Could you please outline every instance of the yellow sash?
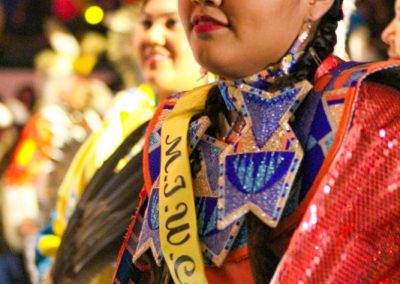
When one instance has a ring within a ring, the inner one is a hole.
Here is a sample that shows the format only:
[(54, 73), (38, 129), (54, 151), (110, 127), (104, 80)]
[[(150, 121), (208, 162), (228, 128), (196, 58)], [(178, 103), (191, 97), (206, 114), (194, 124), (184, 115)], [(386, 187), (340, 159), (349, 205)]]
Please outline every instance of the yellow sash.
[(204, 110), (205, 102), (209, 91), (213, 85), (208, 85), (196, 89), (188, 93), (178, 100), (176, 105), (163, 124), (161, 138), (161, 163), (159, 203), (160, 227), (160, 238), (163, 255), (173, 279), (175, 283), (193, 283), (200, 284), (207, 283), (198, 235), (196, 214), (189, 159), (188, 139), (189, 123), (192, 116)]

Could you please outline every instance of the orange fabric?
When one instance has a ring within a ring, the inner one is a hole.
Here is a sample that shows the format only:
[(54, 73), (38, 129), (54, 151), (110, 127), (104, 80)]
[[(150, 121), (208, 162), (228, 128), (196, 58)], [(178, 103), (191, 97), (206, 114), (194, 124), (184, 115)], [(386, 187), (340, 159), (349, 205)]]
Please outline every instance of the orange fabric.
[(332, 76), (330, 75), (325, 75), (317, 81), (314, 87), (314, 91), (316, 92), (320, 92), (323, 91), (324, 87), (325, 89), (326, 87), (332, 79)]
[(226, 283), (233, 284), (250, 284), (254, 283), (250, 262), (248, 258), (241, 259), (243, 260), (232, 262), (234, 261), (226, 261), (223, 266), (224, 267), (219, 268), (215, 267), (206, 267), (205, 270), (207, 279), (210, 284), (222, 284)]
[(352, 75), (353, 75), (354, 71), (355, 70), (351, 69), (343, 72), (334, 82), (333, 88), (336, 90), (342, 88), (343, 88), (344, 83), (349, 80)]
[[(43, 160), (48, 158), (47, 151), (49, 149), (51, 140), (51, 135), (48, 122), (43, 118), (41, 114), (35, 114), (27, 123), (24, 128), (9, 165), (5, 173), (5, 180), (6, 184), (21, 184), (27, 182), (29, 182), (36, 177), (40, 170), (39, 166), (43, 161)], [(20, 155), (25, 155), (25, 153), (21, 153), (27, 141), (33, 141), (35, 144), (35, 151), (28, 157), (24, 157), (28, 160), (22, 165), (19, 161), (21, 160)]]
[(159, 119), (159, 117), (164, 107), (168, 100), (164, 100), (159, 106), (153, 116), (153, 117), (149, 123), (146, 133), (145, 138), (145, 140), (143, 152), (144, 153), (143, 158), (143, 167), (144, 183), (144, 187), (149, 197), (153, 182), (151, 179), (149, 161), (149, 149), (151, 133), (152, 133)]
[(241, 260), (245, 258), (248, 258), (249, 253), (247, 245), (243, 247), (230, 252), (226, 258), (226, 261), (231, 262), (233, 262)]

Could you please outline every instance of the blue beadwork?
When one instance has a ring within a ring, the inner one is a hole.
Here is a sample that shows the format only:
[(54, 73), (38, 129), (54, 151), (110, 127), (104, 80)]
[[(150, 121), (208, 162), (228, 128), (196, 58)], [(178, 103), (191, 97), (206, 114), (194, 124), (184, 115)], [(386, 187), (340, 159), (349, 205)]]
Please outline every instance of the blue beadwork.
[(234, 185), (236, 189), (244, 193), (256, 194), (264, 191), (269, 187), (270, 187), (278, 181), (286, 174), (291, 165), (294, 156), (294, 152), (263, 152), (259, 153), (248, 153), (229, 156), (227, 157), (225, 162), (226, 166), (226, 174), (230, 182)]
[(252, 121), (252, 129), (258, 148), (262, 148), (279, 126), (279, 122), (290, 106), (292, 106), (300, 89), (288, 87), (280, 95), (271, 99), (267, 99), (255, 94), (247, 93), (243, 93), (243, 97), (248, 111)]
[(158, 230), (159, 226), (159, 209), (158, 211), (159, 196), (158, 191), (153, 191), (150, 197), (148, 208), (149, 212), (148, 213), (148, 225), (151, 229), (152, 230)]

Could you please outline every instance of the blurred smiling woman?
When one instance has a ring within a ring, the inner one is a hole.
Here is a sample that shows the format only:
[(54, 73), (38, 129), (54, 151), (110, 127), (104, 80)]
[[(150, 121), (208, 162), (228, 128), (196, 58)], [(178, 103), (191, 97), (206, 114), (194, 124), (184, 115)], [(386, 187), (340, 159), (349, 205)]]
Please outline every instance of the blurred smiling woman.
[(185, 36), (184, 31), (177, 12), (177, 0), (172, 0), (164, 1), (146, 0), (144, 4), (139, 26), (135, 32), (134, 44), (140, 66), (146, 80), (155, 90), (160, 101), (161, 101), (167, 96), (179, 91), (191, 89), (195, 85), (200, 85), (200, 67), (193, 57), (192, 52)]

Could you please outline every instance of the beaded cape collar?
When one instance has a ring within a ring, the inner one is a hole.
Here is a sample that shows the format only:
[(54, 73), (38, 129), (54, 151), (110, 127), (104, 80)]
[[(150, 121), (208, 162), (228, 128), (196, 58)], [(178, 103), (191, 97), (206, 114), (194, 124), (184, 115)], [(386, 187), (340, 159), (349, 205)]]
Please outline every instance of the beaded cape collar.
[[(200, 234), (200, 239), (206, 258), (218, 266), (222, 265), (240, 232), (246, 214), (251, 211), (266, 224), (271, 227), (276, 227), (281, 218), (303, 156), (303, 150), (301, 146), (289, 124), (293, 114), (313, 86), (307, 81), (302, 81), (279, 91), (271, 93), (266, 90), (269, 83), (265, 78), (265, 71), (246, 79), (238, 81), (222, 81), (218, 84), (229, 109), (242, 115), (245, 123), (237, 140), (232, 143), (224, 143), (203, 133), (210, 124), (198, 121), (198, 127), (192, 125), (189, 139), (191, 148), (199, 148), (204, 154), (205, 172), (203, 176), (208, 176), (210, 187), (204, 193), (204, 188), (194, 187), (196, 197), (209, 196), (214, 198), (196, 199), (197, 213), (203, 205), (203, 212), (213, 212), (208, 220), (201, 220), (201, 215), (197, 217), (198, 226), (213, 228)], [(152, 192), (144, 219), (151, 220), (144, 223), (134, 260), (138, 258), (150, 247), (157, 262), (161, 262), (163, 255), (161, 249), (159, 236), (158, 209), (159, 192), (157, 184)]]
[(303, 150), (288, 122), (308, 93), (312, 89), (312, 85), (305, 80), (272, 93), (267, 91), (270, 84), (265, 78), (265, 73), (260, 73), (246, 80), (235, 81), (231, 82), (225, 81), (219, 83), (221, 92), (229, 110), (235, 112), (242, 116), (245, 122), (238, 139), (227, 145), (220, 155), (218, 186), (218, 229), (222, 230), (250, 211), (260, 218), (264, 223), (272, 227), (277, 226), (290, 192), (303, 155)]

